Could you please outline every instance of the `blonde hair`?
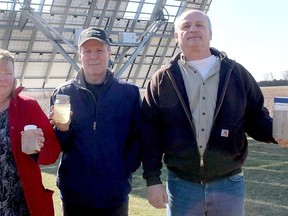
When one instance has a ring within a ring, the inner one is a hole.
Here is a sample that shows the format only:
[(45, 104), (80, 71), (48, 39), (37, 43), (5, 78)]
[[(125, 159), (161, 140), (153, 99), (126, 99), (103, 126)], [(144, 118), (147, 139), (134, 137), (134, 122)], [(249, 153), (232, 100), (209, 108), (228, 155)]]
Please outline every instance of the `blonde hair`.
[[(2, 49), (0, 49), (0, 61), (8, 63), (6, 62), (12, 62), (13, 66), (13, 70), (14, 72), (14, 68), (15, 58), (10, 51)], [(13, 87), (11, 92), (10, 97), (13, 97), (14, 93), (16, 88), (17, 82), (15, 75), (15, 73), (12, 74), (14, 74), (14, 78)]]
[(0, 61), (11, 61), (13, 63), (13, 67), (14, 67), (15, 59), (11, 52), (10, 52), (7, 50), (0, 49)]

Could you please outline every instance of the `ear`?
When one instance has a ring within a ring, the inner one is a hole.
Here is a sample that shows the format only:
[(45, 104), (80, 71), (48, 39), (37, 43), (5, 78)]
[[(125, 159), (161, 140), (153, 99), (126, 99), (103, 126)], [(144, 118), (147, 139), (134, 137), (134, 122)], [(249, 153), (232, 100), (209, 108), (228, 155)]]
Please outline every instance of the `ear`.
[(77, 59), (80, 64), (82, 57), (81, 56), (80, 49), (77, 54)]
[(178, 43), (178, 33), (176, 32), (174, 32), (174, 38), (177, 43)]
[(111, 55), (111, 48), (108, 44), (108, 51), (110, 57)]

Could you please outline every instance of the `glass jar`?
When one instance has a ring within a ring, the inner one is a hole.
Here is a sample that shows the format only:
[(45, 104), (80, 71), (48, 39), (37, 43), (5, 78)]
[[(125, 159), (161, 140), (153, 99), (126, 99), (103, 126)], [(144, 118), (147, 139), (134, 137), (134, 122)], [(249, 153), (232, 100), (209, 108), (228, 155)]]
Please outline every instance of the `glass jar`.
[(70, 101), (70, 96), (68, 95), (58, 94), (57, 96), (56, 94), (56, 99), (54, 105), (54, 113), (53, 120), (60, 123), (64, 124), (68, 122), (70, 118), (70, 112), (71, 108)]
[(273, 137), (276, 139), (288, 139), (288, 97), (275, 97), (274, 100), (273, 119)]
[(24, 128), (24, 130), (21, 137), (21, 142), (22, 152), (26, 153), (27, 154), (34, 154), (40, 151), (40, 146), (39, 148), (38, 142), (35, 135), (35, 130), (37, 130), (37, 126), (35, 125), (26, 125)]

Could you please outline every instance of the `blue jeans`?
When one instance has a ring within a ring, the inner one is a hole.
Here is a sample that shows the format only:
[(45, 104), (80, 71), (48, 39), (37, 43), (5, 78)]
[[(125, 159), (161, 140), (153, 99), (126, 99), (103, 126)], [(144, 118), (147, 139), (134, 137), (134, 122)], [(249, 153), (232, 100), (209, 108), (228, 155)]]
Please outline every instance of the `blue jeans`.
[(244, 177), (243, 172), (233, 176), (224, 179), (209, 183), (203, 184), (189, 182), (178, 178), (169, 170), (168, 175), (166, 188), (169, 199), (167, 207), (167, 216), (244, 216)]

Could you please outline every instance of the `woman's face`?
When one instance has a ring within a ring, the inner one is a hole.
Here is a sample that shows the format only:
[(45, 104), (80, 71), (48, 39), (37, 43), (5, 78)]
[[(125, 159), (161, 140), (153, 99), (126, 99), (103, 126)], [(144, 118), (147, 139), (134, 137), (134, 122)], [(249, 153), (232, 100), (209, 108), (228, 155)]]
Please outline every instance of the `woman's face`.
[(10, 61), (0, 60), (0, 102), (2, 102), (9, 98), (11, 93), (14, 86), (14, 66), (12, 62)]

